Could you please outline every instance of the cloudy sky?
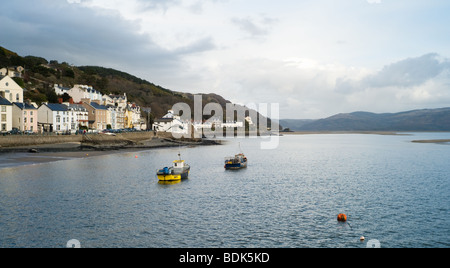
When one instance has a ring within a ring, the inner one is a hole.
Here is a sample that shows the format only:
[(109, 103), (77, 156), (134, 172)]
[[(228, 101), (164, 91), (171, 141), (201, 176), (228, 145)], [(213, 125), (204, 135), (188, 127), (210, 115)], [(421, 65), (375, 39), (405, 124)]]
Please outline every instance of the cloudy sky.
[(34, 55), (78, 65), (95, 65), (119, 69), (175, 91), (198, 93), (217, 93), (234, 102), (243, 104), (254, 103), (280, 103), (282, 118), (320, 118), (343, 112), (363, 111), (378, 112), (394, 112), (422, 108), (450, 107), (450, 8), (450, 1), (441, 0), (202, 0), (16, 0), (3, 2), (0, 11), (0, 45), (17, 52), (22, 56)]

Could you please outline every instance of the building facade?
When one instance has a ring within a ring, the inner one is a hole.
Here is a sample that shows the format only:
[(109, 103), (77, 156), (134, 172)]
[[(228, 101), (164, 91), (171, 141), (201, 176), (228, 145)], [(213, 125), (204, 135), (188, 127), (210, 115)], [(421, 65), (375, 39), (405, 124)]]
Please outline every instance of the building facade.
[(90, 102), (90, 103), (85, 101), (84, 103), (83, 101), (83, 106), (87, 109), (88, 113), (89, 123), (89, 128), (91, 129), (98, 130), (102, 130), (107, 129), (108, 115), (108, 108), (95, 102)]
[(0, 133), (4, 133), (12, 130), (12, 103), (7, 100), (7, 99), (0, 97)]
[(38, 125), (42, 132), (66, 133), (72, 131), (71, 126), (72, 126), (69, 114), (68, 107), (63, 104), (44, 104), (39, 107), (38, 112)]
[(1, 97), (8, 100), (9, 102), (14, 103), (14, 102), (23, 103), (23, 90), (11, 77), (7, 76), (0, 76), (0, 97)]
[(17, 129), (23, 132), (27, 132), (38, 133), (38, 109), (34, 106), (30, 104), (26, 103), (13, 103), (12, 110), (13, 118), (13, 122), (12, 127)]

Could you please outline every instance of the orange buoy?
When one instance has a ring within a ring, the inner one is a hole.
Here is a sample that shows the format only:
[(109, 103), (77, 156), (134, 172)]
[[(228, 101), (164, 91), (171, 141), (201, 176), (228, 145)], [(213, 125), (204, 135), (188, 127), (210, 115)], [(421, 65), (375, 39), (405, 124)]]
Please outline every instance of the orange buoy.
[(343, 214), (339, 214), (337, 218), (338, 221), (341, 222), (346, 222), (347, 220), (347, 215)]

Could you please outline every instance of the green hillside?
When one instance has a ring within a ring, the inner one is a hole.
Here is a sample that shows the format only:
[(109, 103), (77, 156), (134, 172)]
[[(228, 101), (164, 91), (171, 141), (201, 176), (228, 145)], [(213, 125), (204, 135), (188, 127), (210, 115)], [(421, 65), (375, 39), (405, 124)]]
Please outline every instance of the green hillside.
[[(76, 84), (82, 84), (92, 86), (103, 94), (127, 94), (129, 101), (134, 102), (143, 107), (151, 107), (152, 111), (153, 117), (161, 117), (175, 104), (181, 102), (188, 103), (193, 109), (193, 97), (191, 94), (176, 92), (154, 84), (145, 80), (121, 71), (97, 66), (72, 66), (65, 62), (50, 61), (42, 57), (30, 56), (23, 57), (7, 49), (0, 47), (0, 68), (15, 66), (22, 66), (26, 68), (23, 78), (15, 78), (16, 82), (25, 89), (24, 98), (40, 104), (43, 102), (57, 102), (58, 96), (54, 92), (53, 88), (54, 84), (59, 84), (65, 87), (71, 87)], [(220, 96), (213, 94), (208, 94), (204, 96), (204, 103), (209, 102), (215, 102), (224, 105), (229, 102)]]

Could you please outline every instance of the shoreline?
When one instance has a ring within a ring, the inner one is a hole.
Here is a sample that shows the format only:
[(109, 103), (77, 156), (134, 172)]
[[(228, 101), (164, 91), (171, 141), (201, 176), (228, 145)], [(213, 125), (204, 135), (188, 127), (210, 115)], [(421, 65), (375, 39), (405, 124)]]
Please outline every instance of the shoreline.
[(292, 132), (280, 132), (281, 135), (328, 135), (343, 134), (341, 135), (350, 134), (355, 134), (374, 135), (379, 135), (400, 136), (411, 136), (411, 134), (395, 132), (396, 131), (294, 131)]
[(416, 143), (430, 143), (441, 144), (445, 144), (450, 143), (450, 139), (444, 139), (442, 140), (415, 140), (411, 142)]
[(111, 137), (94, 141), (91, 136), (90, 141), (74, 142), (68, 142), (52, 144), (45, 144), (7, 147), (0, 147), (0, 169), (21, 167), (61, 161), (114, 154), (137, 152), (155, 149), (184, 147), (203, 146), (221, 145), (223, 141), (217, 140), (198, 139), (186, 140), (188, 139), (177, 140), (161, 137), (153, 137), (149, 139), (137, 141), (135, 140), (124, 140), (121, 138)]

